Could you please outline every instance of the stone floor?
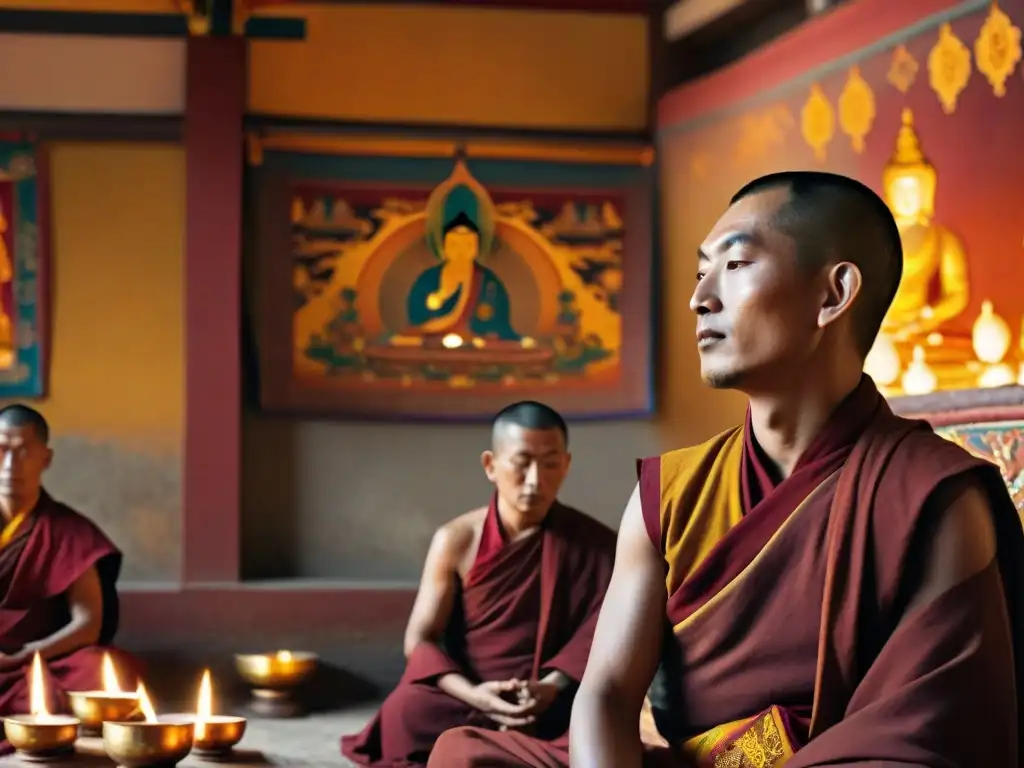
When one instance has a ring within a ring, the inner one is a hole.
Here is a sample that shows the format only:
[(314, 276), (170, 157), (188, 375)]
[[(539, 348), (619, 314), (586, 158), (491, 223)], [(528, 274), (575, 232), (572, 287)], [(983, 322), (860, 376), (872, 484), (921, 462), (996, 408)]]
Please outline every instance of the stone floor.
[[(341, 734), (358, 732), (373, 714), (377, 705), (369, 705), (338, 712), (317, 713), (301, 719), (287, 720), (249, 719), (247, 731), (233, 760), (214, 763), (204, 762), (192, 757), (187, 758), (179, 764), (179, 768), (195, 768), (215, 766), (222, 768), (240, 768), (244, 766), (346, 766), (351, 765), (339, 755), (339, 738)], [(103, 755), (99, 740), (82, 739), (77, 757), (64, 761), (45, 764), (53, 768), (110, 768), (114, 764)], [(15, 756), (0, 758), (0, 766), (28, 765)]]

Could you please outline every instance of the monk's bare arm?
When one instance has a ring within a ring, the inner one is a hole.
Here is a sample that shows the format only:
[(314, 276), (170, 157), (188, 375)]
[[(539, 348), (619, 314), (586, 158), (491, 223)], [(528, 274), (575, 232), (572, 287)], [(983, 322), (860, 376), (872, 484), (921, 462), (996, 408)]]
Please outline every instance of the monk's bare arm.
[[(451, 616), (456, 596), (459, 563), (472, 543), (474, 535), (473, 528), (463, 516), (443, 526), (435, 533), (428, 551), (418, 591), (405, 633), (404, 650), (407, 659), (421, 643), (440, 643)], [(437, 681), (438, 687), (453, 697), (475, 706), (475, 685), (462, 674), (448, 674)]]
[(451, 617), (457, 590), (458, 566), (473, 538), (473, 529), (461, 517), (439, 528), (434, 535), (427, 554), (418, 590), (404, 636), (404, 651), (407, 659), (421, 642), (439, 643)]
[(103, 597), (101, 583), (95, 567), (90, 567), (78, 580), (73, 583), (66, 594), (70, 616), (69, 622), (59, 630), (51, 635), (38, 641), (26, 645), (20, 653), (22, 660), (27, 661), (37, 652), (45, 659), (61, 656), (87, 646), (96, 644), (100, 638), (103, 621)]
[(628, 504), (620, 527), (614, 570), (601, 612), (585, 674), (574, 703), (570, 731), (570, 757), (573, 768), (640, 768), (642, 759), (639, 722), (645, 695), (655, 675), (660, 657), (666, 596), (664, 562), (648, 537), (644, 524), (639, 494), (636, 488)]

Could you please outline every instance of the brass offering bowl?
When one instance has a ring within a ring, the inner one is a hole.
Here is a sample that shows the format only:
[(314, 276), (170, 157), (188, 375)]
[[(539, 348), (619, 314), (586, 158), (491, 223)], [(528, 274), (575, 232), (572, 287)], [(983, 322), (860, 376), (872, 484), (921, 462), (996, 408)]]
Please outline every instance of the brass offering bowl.
[(218, 759), (230, 755), (236, 745), (241, 741), (246, 729), (246, 719), (242, 717), (219, 715), (214, 715), (200, 719), (193, 715), (189, 716), (195, 724), (195, 734), (193, 744), (193, 754), (202, 759)]
[(74, 745), (78, 735), (79, 721), (76, 717), (60, 715), (15, 715), (4, 719), (4, 729), (6, 737), (24, 762), (46, 762), (64, 759), (74, 752)]
[(280, 651), (275, 653), (253, 654), (236, 654), (235, 659), (236, 668), (240, 675), (252, 688), (251, 710), (260, 715), (275, 718), (296, 717), (306, 713), (303, 705), (295, 696), (296, 689), (310, 677), (317, 667), (320, 659), (315, 653)]
[(156, 722), (141, 721), (129, 722), (105, 721), (102, 726), (103, 744), (106, 754), (121, 768), (172, 768), (188, 755), (193, 746), (195, 723), (183, 718), (163, 718)]
[(72, 711), (81, 722), (81, 730), (84, 735), (98, 736), (102, 734), (102, 724), (107, 721), (128, 722), (144, 719), (139, 704), (139, 695), (134, 692), (83, 691), (68, 693)]

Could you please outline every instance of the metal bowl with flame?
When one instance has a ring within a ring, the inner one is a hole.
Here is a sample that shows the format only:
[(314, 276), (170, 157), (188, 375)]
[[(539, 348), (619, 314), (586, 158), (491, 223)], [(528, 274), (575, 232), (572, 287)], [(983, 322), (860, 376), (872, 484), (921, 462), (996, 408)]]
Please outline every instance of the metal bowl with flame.
[(164, 719), (153, 722), (146, 721), (124, 722), (104, 721), (102, 728), (104, 752), (121, 768), (172, 768), (188, 755), (193, 746), (195, 723), (184, 719)]
[(16, 714), (3, 719), (6, 738), (25, 762), (45, 762), (62, 759), (74, 751), (74, 745), (78, 734), (79, 720), (70, 716), (50, 714), (47, 702), (47, 689), (43, 663), (40, 655), (35, 653), (31, 666), (29, 680), (29, 714)]
[(103, 722), (108, 721), (128, 722), (143, 719), (143, 714), (140, 705), (138, 692), (123, 691), (109, 652), (103, 655), (102, 670), (103, 690), (89, 691), (73, 691), (68, 693), (71, 709), (81, 722), (82, 735), (101, 736)]
[(46, 762), (64, 759), (74, 752), (74, 745), (78, 735), (79, 719), (68, 716), (42, 714), (38, 715), (20, 715), (4, 718), (4, 731), (7, 739), (23, 761), (30, 762)]
[(305, 709), (295, 696), (295, 690), (311, 676), (318, 666), (319, 658), (316, 653), (306, 652), (277, 651), (276, 653), (252, 654), (236, 654), (235, 659), (236, 668), (242, 678), (252, 686), (251, 708), (255, 713), (268, 717), (295, 717), (303, 714)]
[(137, 692), (139, 705), (145, 720), (128, 722), (106, 721), (102, 724), (103, 747), (107, 755), (121, 768), (172, 768), (188, 755), (193, 746), (195, 726), (192, 720), (181, 718), (158, 718), (143, 685), (140, 681)]
[(129, 722), (143, 719), (137, 694), (128, 692), (114, 693), (103, 691), (68, 692), (71, 709), (80, 722), (83, 735), (101, 736), (103, 723), (108, 721)]
[(225, 715), (212, 715), (200, 720), (195, 720), (194, 753), (201, 758), (219, 758), (228, 755), (241, 740), (245, 732), (247, 722), (245, 718)]
[(195, 714), (173, 716), (192, 721), (195, 725), (193, 745), (193, 754), (200, 759), (211, 759), (215, 760), (227, 757), (241, 740), (245, 732), (247, 720), (242, 717), (213, 714), (213, 688), (210, 670), (206, 669), (203, 673), (200, 684)]

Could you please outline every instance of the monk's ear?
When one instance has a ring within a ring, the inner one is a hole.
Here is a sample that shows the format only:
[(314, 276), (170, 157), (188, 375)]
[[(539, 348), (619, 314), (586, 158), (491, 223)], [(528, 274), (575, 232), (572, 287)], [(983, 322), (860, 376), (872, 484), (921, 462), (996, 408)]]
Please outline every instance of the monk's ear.
[(819, 328), (824, 328), (849, 312), (862, 287), (862, 274), (858, 266), (850, 262), (841, 262), (831, 267), (826, 276), (825, 294), (823, 303), (819, 311), (818, 322)]
[(49, 468), (51, 465), (54, 453), (52, 448), (48, 448), (47, 447), (43, 465), (44, 470)]
[(493, 451), (489, 450), (484, 450), (481, 455), (481, 464), (489, 481), (495, 482), (494, 457)]

